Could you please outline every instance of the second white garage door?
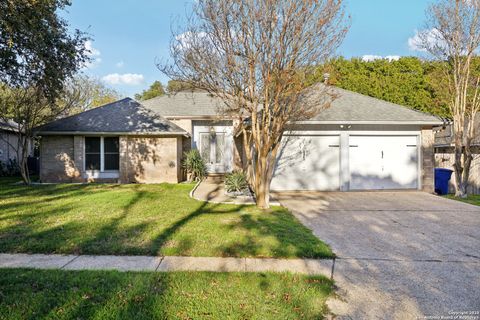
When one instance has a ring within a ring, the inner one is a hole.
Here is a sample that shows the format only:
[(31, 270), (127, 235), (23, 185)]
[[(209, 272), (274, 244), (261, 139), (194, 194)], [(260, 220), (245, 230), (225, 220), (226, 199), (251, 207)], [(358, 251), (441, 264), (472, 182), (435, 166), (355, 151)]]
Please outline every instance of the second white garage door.
[(340, 184), (340, 136), (295, 136), (285, 136), (279, 153), (273, 179), (271, 185), (271, 190), (339, 190)]
[(416, 189), (418, 186), (418, 157), (417, 136), (350, 136), (349, 140), (350, 144), (349, 152), (350, 186), (350, 190), (401, 189)]

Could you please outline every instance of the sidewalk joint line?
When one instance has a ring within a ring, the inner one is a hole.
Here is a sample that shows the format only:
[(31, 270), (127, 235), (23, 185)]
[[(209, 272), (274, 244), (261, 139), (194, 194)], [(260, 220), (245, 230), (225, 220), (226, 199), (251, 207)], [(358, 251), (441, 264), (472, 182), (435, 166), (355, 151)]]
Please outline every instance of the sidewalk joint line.
[(333, 257), (332, 262), (331, 272), (331, 276), (330, 279), (333, 280), (334, 278), (334, 271), (335, 267), (336, 257)]
[(157, 272), (159, 268), (165, 257), (166, 256), (162, 256), (161, 255), (160, 260), (158, 264), (155, 269), (155, 272)]
[(82, 255), (76, 255), (76, 256), (61, 267), (60, 266), (61, 271), (63, 269), (68, 265), (74, 261)]

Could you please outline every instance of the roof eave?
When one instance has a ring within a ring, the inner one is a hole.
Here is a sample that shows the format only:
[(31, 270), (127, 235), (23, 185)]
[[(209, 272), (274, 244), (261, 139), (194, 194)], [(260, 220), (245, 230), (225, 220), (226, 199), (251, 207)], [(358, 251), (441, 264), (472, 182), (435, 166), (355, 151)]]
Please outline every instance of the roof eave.
[(337, 125), (347, 124), (370, 125), (419, 125), (438, 126), (443, 125), (443, 122), (439, 120), (437, 121), (431, 120), (433, 121), (423, 121), (419, 120), (413, 121), (383, 120), (375, 121), (369, 121), (361, 120), (363, 121), (354, 120), (356, 121), (340, 120), (306, 120), (302, 121), (294, 121), (289, 124), (317, 124), (334, 125), (339, 124)]
[(91, 135), (114, 136), (181, 136), (190, 137), (190, 134), (186, 132), (106, 132), (84, 131), (40, 131), (36, 133), (37, 136), (60, 135)]
[(185, 119), (186, 120), (233, 120), (236, 118), (232, 116), (211, 115), (192, 116), (186, 115), (177, 116), (175, 115), (161, 115), (168, 120), (174, 120), (176, 119), (181, 120)]

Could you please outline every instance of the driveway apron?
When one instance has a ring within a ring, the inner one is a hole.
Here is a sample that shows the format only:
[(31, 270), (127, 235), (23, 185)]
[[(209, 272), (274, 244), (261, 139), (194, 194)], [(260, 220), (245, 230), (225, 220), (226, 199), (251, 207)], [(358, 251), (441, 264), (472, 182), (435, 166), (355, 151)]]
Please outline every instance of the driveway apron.
[(423, 192), (333, 192), (329, 193), (311, 192), (278, 193), (273, 196), (291, 210), (300, 221), (313, 230), (315, 235), (329, 244), (338, 257), (335, 261), (334, 278), (338, 287), (339, 299), (329, 301), (330, 309), (342, 319), (410, 319), (454, 316), (468, 311), (480, 319), (480, 295), (480, 207), (474, 206), (424, 193)]

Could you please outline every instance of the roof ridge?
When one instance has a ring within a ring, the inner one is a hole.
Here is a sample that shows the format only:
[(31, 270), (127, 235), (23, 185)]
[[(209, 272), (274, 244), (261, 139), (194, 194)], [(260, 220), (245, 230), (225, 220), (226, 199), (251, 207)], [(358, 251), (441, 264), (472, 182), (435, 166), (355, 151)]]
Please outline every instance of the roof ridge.
[[(163, 125), (167, 126), (172, 130), (181, 134), (189, 133), (183, 129), (154, 110), (145, 106), (139, 102), (129, 97), (127, 97), (122, 99), (94, 108), (85, 111), (66, 117), (58, 119), (37, 127), (37, 131), (41, 131), (46, 129), (48, 132), (48, 127), (61, 125), (72, 121), (76, 121), (74, 117), (83, 117), (78, 119), (82, 122), (82, 118), (89, 118), (89, 114), (92, 111), (101, 112), (99, 113), (100, 119), (102, 116), (102, 109), (116, 105), (123, 110), (123, 108), (132, 108), (124, 110), (130, 110), (129, 112), (135, 113), (138, 111), (143, 112), (153, 123), (157, 120), (161, 121)], [(113, 109), (106, 111), (107, 113), (112, 112)], [(90, 118), (94, 118), (91, 115)]]
[(131, 100), (135, 102), (137, 102), (136, 101), (129, 97), (128, 97), (121, 99), (96, 107), (71, 115), (58, 119), (51, 121), (45, 124), (41, 125), (35, 128), (40, 128), (48, 124), (52, 124), (56, 122), (61, 121), (72, 118), (73, 117), (93, 111), (97, 110), (102, 109), (113, 104), (118, 103), (125, 100)]

